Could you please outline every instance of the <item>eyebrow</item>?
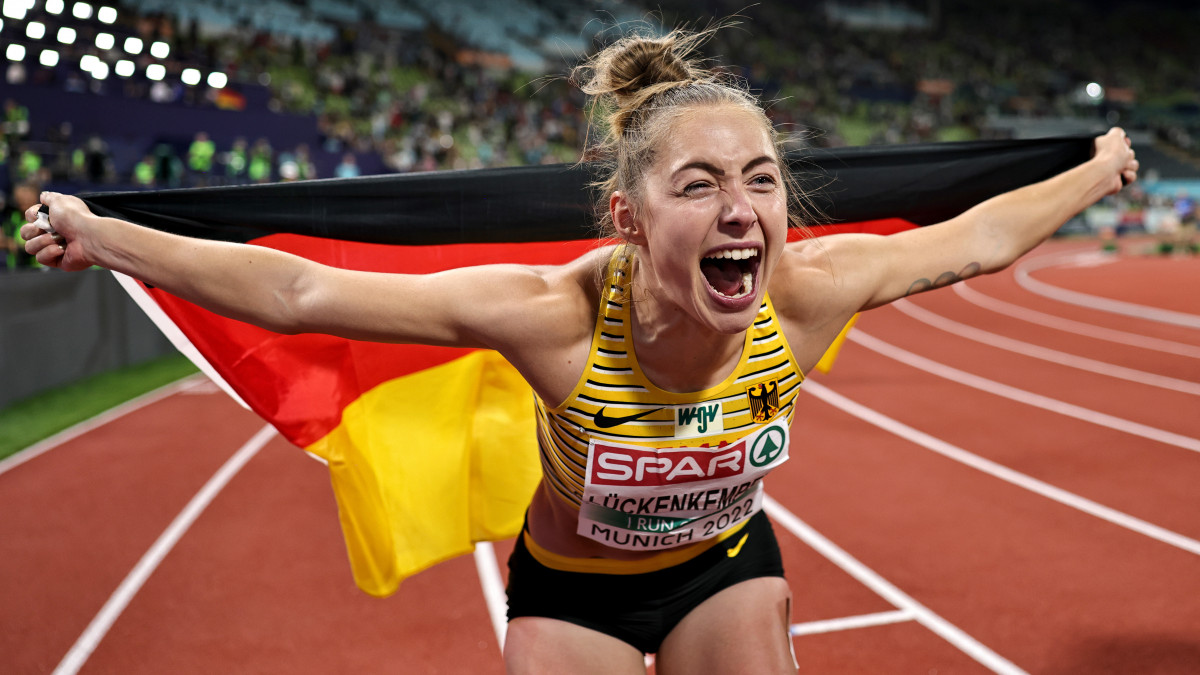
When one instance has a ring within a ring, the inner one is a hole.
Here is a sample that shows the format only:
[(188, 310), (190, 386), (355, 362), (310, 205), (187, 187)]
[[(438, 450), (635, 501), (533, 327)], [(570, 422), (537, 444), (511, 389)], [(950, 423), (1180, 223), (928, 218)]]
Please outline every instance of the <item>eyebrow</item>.
[[(689, 169), (700, 169), (718, 176), (724, 176), (725, 172), (713, 164), (706, 161), (698, 160), (687, 163), (676, 170), (675, 176)], [(777, 160), (767, 155), (763, 155), (750, 160), (742, 169), (742, 173), (746, 173), (761, 164), (766, 163), (778, 166)]]

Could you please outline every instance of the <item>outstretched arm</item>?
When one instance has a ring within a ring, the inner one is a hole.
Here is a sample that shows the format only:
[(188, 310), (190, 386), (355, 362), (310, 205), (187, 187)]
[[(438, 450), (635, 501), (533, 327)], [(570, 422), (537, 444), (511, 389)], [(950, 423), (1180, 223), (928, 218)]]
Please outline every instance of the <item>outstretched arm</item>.
[(1136, 180), (1138, 164), (1124, 130), (1116, 128), (1097, 138), (1092, 159), (1051, 178), (989, 199), (949, 221), (889, 236), (849, 234), (826, 237), (817, 242), (797, 242), (792, 249), (810, 263), (824, 261), (837, 305), (855, 310), (881, 306), (902, 297), (978, 275), (1001, 270), (1053, 234), (1068, 219), (1105, 196), (1119, 191), (1123, 183)]
[[(558, 323), (556, 314), (580, 302), (579, 286), (560, 268), (501, 265), (457, 269), (430, 275), (369, 273), (328, 267), (290, 254), (258, 246), (195, 239), (164, 233), (120, 220), (95, 216), (81, 200), (61, 193), (42, 194), (58, 238), (30, 224), (23, 227), (28, 249), (45, 265), (76, 271), (96, 265), (122, 272), (223, 315), (252, 323), (280, 333), (320, 332), (356, 339), (469, 347), (488, 347), (511, 353), (529, 334), (544, 335)], [(27, 220), (36, 220), (37, 205), (26, 213)]]

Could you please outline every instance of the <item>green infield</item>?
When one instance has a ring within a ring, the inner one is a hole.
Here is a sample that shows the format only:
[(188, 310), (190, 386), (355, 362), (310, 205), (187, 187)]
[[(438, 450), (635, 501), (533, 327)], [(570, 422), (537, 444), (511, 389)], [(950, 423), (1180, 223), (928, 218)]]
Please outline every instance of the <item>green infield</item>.
[(0, 411), (0, 460), (73, 425), (93, 417), (124, 402), (196, 372), (197, 368), (181, 355), (172, 355), (126, 368), (93, 376), (63, 387), (45, 392), (14, 403)]

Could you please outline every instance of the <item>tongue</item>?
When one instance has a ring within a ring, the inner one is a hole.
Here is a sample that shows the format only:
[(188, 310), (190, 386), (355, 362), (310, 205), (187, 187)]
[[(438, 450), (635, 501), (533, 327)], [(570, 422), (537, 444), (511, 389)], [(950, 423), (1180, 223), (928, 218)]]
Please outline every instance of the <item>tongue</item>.
[(735, 261), (727, 259), (704, 259), (701, 263), (701, 270), (709, 284), (720, 293), (727, 296), (735, 296), (741, 291), (743, 281), (741, 268)]

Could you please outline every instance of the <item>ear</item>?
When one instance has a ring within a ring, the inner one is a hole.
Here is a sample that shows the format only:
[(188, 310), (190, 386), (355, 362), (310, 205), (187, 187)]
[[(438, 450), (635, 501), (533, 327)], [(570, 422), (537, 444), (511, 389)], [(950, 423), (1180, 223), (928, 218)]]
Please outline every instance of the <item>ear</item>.
[(639, 223), (635, 215), (632, 202), (624, 192), (614, 191), (610, 198), (610, 213), (613, 223), (618, 235), (629, 243), (636, 245), (644, 245), (646, 241), (643, 228)]

